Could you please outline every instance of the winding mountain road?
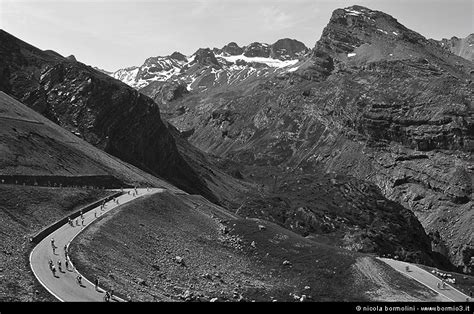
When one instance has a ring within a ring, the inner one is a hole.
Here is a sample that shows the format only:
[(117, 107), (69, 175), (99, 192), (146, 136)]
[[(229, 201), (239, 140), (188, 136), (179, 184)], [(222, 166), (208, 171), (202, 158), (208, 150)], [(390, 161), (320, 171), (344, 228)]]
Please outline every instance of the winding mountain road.
[[(116, 198), (118, 201), (118, 205), (112, 200), (106, 203), (104, 210), (99, 206), (83, 214), (84, 220), (84, 226), (82, 226), (80, 217), (76, 218), (80, 222), (78, 227), (75, 223), (73, 227), (67, 223), (54, 231), (46, 237), (34, 247), (30, 254), (30, 265), (36, 278), (51, 294), (61, 301), (104, 301), (105, 291), (99, 287), (96, 291), (94, 284), (82, 276), (82, 285), (79, 285), (76, 278), (79, 274), (69, 259), (69, 270), (65, 266), (65, 255), (64, 246), (68, 247), (71, 241), (83, 230), (97, 218), (109, 211), (123, 204), (143, 196), (165, 191), (164, 189), (156, 188), (150, 189), (137, 189), (137, 195), (133, 196), (134, 189), (124, 189), (125, 194)], [(53, 261), (56, 268), (56, 275), (54, 276), (48, 264), (49, 259)], [(56, 248), (54, 254), (51, 243), (53, 238)], [(62, 272), (58, 268), (58, 260), (61, 260)], [(113, 301), (125, 301), (114, 296)]]
[[(143, 196), (165, 191), (165, 189), (157, 188), (150, 189), (137, 189), (137, 195), (133, 195), (134, 189), (126, 189), (124, 194), (116, 198), (118, 201), (118, 205), (114, 200), (110, 200), (103, 209), (99, 206), (83, 214), (84, 220), (84, 226), (82, 226), (80, 217), (76, 218), (73, 222), (79, 221), (79, 226), (76, 225), (72, 226), (66, 223), (54, 231), (37, 244), (30, 253), (30, 265), (36, 278), (51, 294), (61, 301), (87, 301), (91, 302), (104, 301), (105, 291), (99, 287), (96, 291), (94, 284), (82, 276), (82, 283), (80, 286), (75, 278), (79, 274), (69, 259), (69, 269), (65, 268), (65, 252), (64, 247), (68, 248), (72, 240), (83, 230), (96, 219), (109, 211), (114, 209), (123, 204), (131, 201)], [(445, 301), (464, 302), (469, 299), (468, 296), (449, 285), (444, 288), (438, 288), (439, 279), (430, 273), (412, 264), (396, 260), (385, 258), (378, 258), (398, 271), (411, 278), (421, 283), (439, 294)], [(48, 264), (48, 260), (52, 260), (57, 270), (54, 276)], [(56, 248), (54, 254), (51, 243), (53, 238)], [(62, 265), (62, 272), (58, 268), (58, 260), (60, 260)], [(125, 301), (118, 297), (114, 296), (113, 301)], [(409, 272), (406, 271), (406, 266), (409, 266)]]
[[(465, 302), (470, 299), (467, 295), (461, 292), (450, 285), (446, 284), (445, 288), (438, 287), (438, 284), (441, 283), (441, 280), (432, 274), (420, 268), (413, 264), (401, 261), (391, 259), (387, 258), (378, 258), (386, 263), (396, 270), (426, 286), (439, 294), (445, 301), (450, 302)], [(409, 270), (407, 273), (406, 267), (409, 266)]]

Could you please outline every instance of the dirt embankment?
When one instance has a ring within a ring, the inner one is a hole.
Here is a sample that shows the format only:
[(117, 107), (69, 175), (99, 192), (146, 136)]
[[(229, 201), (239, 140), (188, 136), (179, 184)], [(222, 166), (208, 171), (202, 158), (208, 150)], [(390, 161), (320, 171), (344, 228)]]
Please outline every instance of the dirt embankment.
[(359, 277), (360, 282), (369, 281), (370, 285), (366, 287), (367, 293), (371, 298), (372, 300), (379, 301), (406, 302), (414, 302), (423, 300), (428, 301), (426, 300), (444, 301), (436, 293), (428, 289), (417, 289), (417, 284), (411, 280), (401, 280), (399, 276), (394, 276), (391, 267), (377, 260), (366, 257), (357, 258), (357, 262), (352, 267)]
[[(276, 224), (257, 219), (240, 219), (224, 218), (210, 206), (203, 203), (200, 207), (198, 198), (190, 201), (168, 193), (160, 193), (131, 202), (101, 217), (73, 241), (70, 250), (75, 266), (88, 278), (98, 277), (104, 288), (113, 288), (116, 295), (134, 301), (357, 301), (379, 300), (388, 294), (372, 295), (368, 287), (377, 287), (373, 277), (364, 275), (366, 269), (357, 268), (358, 258), (364, 257), (372, 262), (373, 257), (363, 254), (321, 244), (305, 238)], [(388, 287), (390, 299), (416, 299), (425, 301), (434, 300), (426, 288), (405, 278), (393, 269), (387, 268), (381, 273)]]

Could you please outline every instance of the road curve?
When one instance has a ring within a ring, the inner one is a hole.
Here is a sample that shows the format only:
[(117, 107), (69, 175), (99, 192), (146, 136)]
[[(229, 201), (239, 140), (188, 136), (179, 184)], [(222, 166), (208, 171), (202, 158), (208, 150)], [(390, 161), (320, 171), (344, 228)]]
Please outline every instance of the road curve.
[[(128, 189), (124, 190), (125, 194), (117, 197), (119, 204), (116, 204), (113, 199), (108, 202), (103, 210), (99, 206), (83, 214), (84, 220), (84, 226), (81, 225), (80, 217), (78, 217), (80, 225), (73, 227), (66, 223), (54, 231), (37, 244), (30, 253), (30, 265), (35, 276), (42, 285), (54, 296), (59, 300), (65, 302), (70, 302), (85, 301), (92, 302), (103, 301), (105, 291), (99, 287), (99, 291), (96, 291), (94, 284), (82, 276), (83, 278), (81, 287), (76, 281), (76, 277), (79, 273), (75, 268), (70, 261), (69, 269), (65, 269), (65, 257), (64, 246), (68, 247), (71, 241), (88, 225), (96, 219), (95, 214), (99, 217), (105, 213), (123, 204), (142, 196), (165, 191), (157, 187), (152, 189), (137, 189), (139, 195), (133, 196), (133, 189)], [(378, 258), (396, 270), (428, 287), (439, 294), (445, 301), (464, 302), (470, 298), (463, 293), (449, 285), (444, 288), (438, 288), (437, 284), (441, 281), (437, 277), (413, 264), (386, 258)], [(51, 258), (57, 270), (55, 277), (49, 267), (48, 262)], [(51, 242), (52, 237), (57, 247), (54, 254), (53, 252)], [(58, 260), (60, 260), (62, 265), (62, 273), (58, 269)], [(113, 301), (125, 301), (116, 296)], [(406, 271), (406, 266), (409, 266), (409, 272)]]
[[(445, 288), (438, 287), (438, 284), (441, 283), (441, 280), (429, 272), (422, 269), (413, 264), (401, 261), (391, 259), (387, 258), (378, 258), (386, 263), (396, 270), (413, 279), (421, 283), (439, 294), (445, 301), (450, 302), (465, 302), (470, 299), (467, 295), (461, 292), (447, 283)], [(407, 265), (409, 267), (409, 271), (407, 273), (406, 269)]]
[[(116, 198), (120, 204), (116, 204), (113, 199), (108, 202), (103, 210), (99, 206), (83, 214), (84, 220), (84, 226), (82, 226), (80, 217), (76, 218), (79, 222), (79, 226), (74, 225), (73, 227), (66, 223), (54, 231), (37, 244), (30, 253), (30, 266), (35, 276), (42, 285), (54, 296), (59, 300), (64, 302), (79, 301), (104, 301), (105, 291), (99, 287), (99, 291), (95, 291), (95, 285), (83, 277), (81, 286), (77, 283), (76, 278), (79, 273), (75, 268), (70, 261), (69, 269), (65, 270), (65, 255), (64, 246), (68, 247), (70, 242), (88, 225), (96, 219), (95, 214), (99, 217), (105, 213), (123, 204), (142, 196), (165, 191), (164, 189), (154, 188), (152, 189), (137, 189), (138, 195), (134, 196), (133, 189), (124, 189), (125, 194)], [(56, 276), (54, 276), (47, 263), (50, 259), (53, 261), (56, 268)], [(54, 255), (52, 249), (51, 240), (53, 237), (56, 248)], [(62, 272), (58, 271), (58, 260), (61, 260)], [(122, 299), (115, 297), (113, 301), (123, 301)]]

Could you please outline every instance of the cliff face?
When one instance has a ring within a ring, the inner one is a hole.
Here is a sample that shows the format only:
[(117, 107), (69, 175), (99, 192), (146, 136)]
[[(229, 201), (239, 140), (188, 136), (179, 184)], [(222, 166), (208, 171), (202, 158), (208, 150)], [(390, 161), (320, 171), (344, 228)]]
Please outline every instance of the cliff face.
[(468, 227), (473, 218), (472, 212), (465, 209), (473, 206), (472, 198), (473, 166), (471, 155), (474, 148), (473, 82), (474, 65), (402, 25), (394, 18), (384, 13), (357, 6), (336, 10), (308, 58), (299, 63), (294, 69), (267, 76), (251, 83), (233, 83), (224, 89), (208, 89), (204, 94), (193, 93), (163, 105), (169, 121), (188, 136), (189, 141), (204, 151), (257, 167), (273, 167), (290, 172), (316, 169), (345, 174), (374, 183), (386, 197), (413, 211), (422, 223), (427, 233), (438, 231), (452, 261), (461, 266), (462, 252), (472, 245), (473, 229)]
[(454, 36), (449, 39), (444, 38), (438, 41), (432, 40), (448, 51), (454, 54), (464, 58), (472, 62), (474, 61), (474, 34), (471, 34), (463, 38), (459, 38)]
[(0, 67), (2, 90), (11, 94), (38, 112), (97, 147), (154, 175), (162, 177), (189, 192), (202, 194), (212, 200), (217, 200), (206, 184), (184, 160), (178, 151), (173, 137), (161, 119), (159, 108), (152, 100), (126, 85), (81, 63), (50, 53), (46, 53), (21, 41), (1, 30)]

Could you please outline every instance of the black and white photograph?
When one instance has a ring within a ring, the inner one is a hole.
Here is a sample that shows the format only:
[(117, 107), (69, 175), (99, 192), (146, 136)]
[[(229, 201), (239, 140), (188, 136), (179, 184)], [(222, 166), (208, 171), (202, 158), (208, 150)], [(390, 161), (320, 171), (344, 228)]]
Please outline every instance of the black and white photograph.
[(19, 313), (20, 306), (31, 304), (35, 311), (64, 302), (102, 303), (101, 310), (115, 303), (132, 304), (157, 303), (188, 304), (199, 303), (242, 304), (249, 306), (310, 303), (305, 312), (440, 312), (473, 313), (474, 302), (474, 0), (0, 0), (0, 314)]

